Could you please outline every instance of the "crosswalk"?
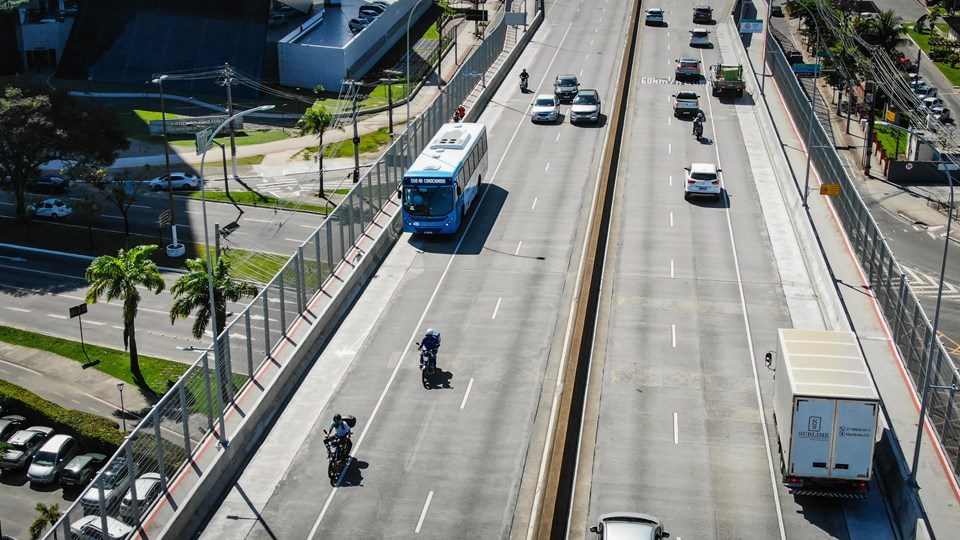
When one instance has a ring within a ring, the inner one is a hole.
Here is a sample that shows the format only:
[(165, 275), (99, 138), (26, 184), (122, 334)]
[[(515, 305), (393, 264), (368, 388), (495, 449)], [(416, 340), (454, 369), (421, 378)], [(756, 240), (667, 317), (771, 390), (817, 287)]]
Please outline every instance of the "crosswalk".
[[(935, 276), (914, 268), (902, 264), (901, 266), (912, 289), (917, 296), (932, 297), (936, 297), (939, 285), (939, 276)], [(960, 301), (960, 288), (955, 284), (945, 281), (943, 291), (943, 300)]]

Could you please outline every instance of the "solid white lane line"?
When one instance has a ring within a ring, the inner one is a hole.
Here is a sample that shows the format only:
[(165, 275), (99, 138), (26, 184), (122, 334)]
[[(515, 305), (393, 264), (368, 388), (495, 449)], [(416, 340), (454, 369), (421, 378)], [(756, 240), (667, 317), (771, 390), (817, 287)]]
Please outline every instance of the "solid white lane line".
[(21, 308), (9, 306), (6, 306), (6, 309), (14, 311), (26, 313), (30, 313), (32, 311), (29, 309)]
[[(729, 200), (724, 191), (723, 195), (727, 200), (725, 211), (739, 294), (741, 306), (741, 311), (745, 329), (747, 345), (755, 385), (755, 394), (758, 406), (758, 411), (763, 433), (763, 444), (766, 455), (774, 502), (777, 515), (780, 538), (785, 540), (786, 536), (782, 510), (779, 498), (777, 475), (775, 469), (769, 442), (770, 438), (765, 415), (751, 331), (737, 249), (732, 224)], [(716, 127), (712, 106), (712, 100), (708, 95), (707, 100), (711, 129), (713, 133), (714, 147), (717, 159), (717, 169), (722, 168), (720, 157), (719, 142), (717, 138)], [(701, 49), (700, 53), (702, 65), (704, 59), (703, 52)], [(723, 179), (721, 175), (721, 186), (723, 186)]]
[(460, 404), (460, 410), (463, 410), (472, 389), (473, 381), (474, 383), (474, 378), (470, 378), (467, 388)]
[(535, 210), (536, 204), (537, 206), (538, 198), (539, 197), (535, 197), (535, 198), (531, 207), (531, 210)]
[[(420, 329), (436, 298), (450, 269), (478, 214), (474, 212), (465, 227), (463, 233), (438, 280), (436, 285), (413, 330), (406, 345), (398, 356), (397, 362), (370, 415), (353, 448), (353, 455), (350, 459), (356, 459), (364, 441), (398, 373), (404, 357), (419, 336)], [(313, 539), (338, 490), (343, 477), (350, 467), (346, 467), (328, 496), (306, 540)], [(522, 119), (518, 122), (514, 132), (509, 140), (501, 157), (491, 176), (491, 180), (495, 179), (520, 129), (524, 125), (531, 106), (528, 104)], [(555, 61), (572, 26), (571, 22), (559, 42), (552, 58), (547, 66), (546, 73), (550, 72)], [(480, 208), (488, 190), (484, 190), (476, 203)], [(533, 94), (537, 95), (547, 78), (543, 78)]]
[(676, 328), (675, 324), (672, 324), (671, 327), (672, 347), (676, 348), (677, 345)]
[(678, 413), (674, 411), (673, 416), (673, 420), (674, 442), (675, 445), (679, 444), (678, 423)]
[(519, 255), (520, 250), (522, 246), (522, 241), (519, 241), (517, 248), (516, 247), (515, 255)]
[(670, 275), (671, 279), (675, 279), (675, 267), (674, 260), (671, 260), (670, 265)]
[(497, 301), (496, 305), (491, 318), (495, 320), (499, 310), (502, 301), (502, 297), (499, 297)]
[(419, 534), (421, 530), (424, 520), (433, 496), (434, 492), (430, 491), (427, 497), (423, 507), (415, 530), (415, 534)]
[(548, 162), (545, 167), (545, 171), (543, 172), (547, 172), (549, 170), (550, 164), (549, 162)]
[(673, 212), (670, 212), (669, 215), (669, 219), (670, 227), (673, 227), (674, 225), (674, 217)]

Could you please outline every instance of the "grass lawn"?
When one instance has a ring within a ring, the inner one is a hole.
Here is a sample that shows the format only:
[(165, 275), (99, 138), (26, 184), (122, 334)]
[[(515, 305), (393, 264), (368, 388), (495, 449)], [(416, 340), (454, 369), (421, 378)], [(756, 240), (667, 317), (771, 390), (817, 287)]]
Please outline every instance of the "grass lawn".
[[(286, 200), (267, 195), (261, 197), (258, 194), (247, 191), (235, 191), (230, 193), (234, 200), (239, 204), (270, 207), (276, 207), (293, 210), (301, 210), (312, 211), (327, 214), (332, 211), (332, 207), (301, 203), (294, 200)], [(226, 193), (219, 191), (207, 191), (206, 196), (207, 200), (230, 201)], [(194, 198), (201, 198), (201, 192), (189, 192), (184, 195)]]
[(903, 154), (907, 148), (907, 134), (901, 129), (889, 126), (874, 125), (874, 131), (889, 156), (893, 156)]
[[(80, 342), (0, 325), (0, 341), (22, 346), (51, 352), (84, 364), (88, 361), (82, 351)], [(159, 394), (166, 393), (168, 380), (177, 380), (189, 366), (181, 363), (147, 356), (139, 354), (139, 360), (141, 371), (150, 389)], [(129, 369), (129, 356), (127, 352), (94, 345), (86, 344), (86, 350), (92, 360), (100, 362), (93, 368), (131, 384), (135, 384)]]
[[(255, 131), (247, 132), (237, 132), (235, 139), (238, 146), (272, 142), (289, 138), (292, 136), (292, 132), (281, 130), (276, 130)], [(187, 139), (173, 140), (169, 143), (173, 146), (184, 146), (191, 147), (195, 146), (195, 139), (191, 137)], [(229, 136), (214, 139), (224, 145), (229, 145)]]
[(392, 98), (394, 102), (403, 98), (405, 94), (405, 84), (401, 82), (390, 85), (381, 85), (375, 88), (361, 104), (362, 108), (372, 108), (387, 105), (389, 102), (388, 87), (392, 85)]
[[(386, 146), (391, 142), (387, 126), (366, 135), (361, 136), (359, 148), (361, 154), (376, 152)], [(352, 140), (347, 139), (341, 143), (330, 144), (326, 147), (324, 156), (329, 158), (346, 157), (353, 157), (354, 146)], [(306, 153), (315, 155), (320, 147), (308, 147)]]
[(439, 39), (439, 34), (436, 22), (434, 22), (427, 30), (423, 35), (423, 38), (430, 39)]
[[(149, 129), (149, 122), (153, 120), (162, 120), (160, 111), (137, 109), (109, 107), (117, 114), (120, 122), (120, 126), (129, 138), (147, 141), (160, 142), (161, 138), (151, 137)], [(182, 116), (167, 112), (167, 120), (172, 119), (180, 118)]]
[[(239, 157), (237, 159), (238, 166), (249, 165), (258, 165), (262, 163), (265, 158), (265, 155), (255, 155), (257, 156)], [(223, 163), (221, 160), (216, 162), (205, 162), (205, 171), (222, 171)], [(199, 163), (194, 167), (198, 172), (199, 168)]]
[[(930, 51), (929, 40), (932, 34), (926, 33), (921, 34), (915, 31), (915, 23), (904, 23), (904, 27), (910, 36), (921, 48), (924, 52), (929, 53)], [(956, 86), (960, 85), (960, 67), (952, 66), (948, 63), (940, 62), (934, 62), (943, 74), (945, 75), (952, 85)], [(946, 35), (949, 26), (945, 23), (939, 23), (935, 26), (942, 32), (942, 35)]]
[(289, 260), (290, 256), (256, 252), (233, 248), (222, 249), (221, 256), (231, 264), (231, 273), (235, 278), (266, 284), (272, 279)]

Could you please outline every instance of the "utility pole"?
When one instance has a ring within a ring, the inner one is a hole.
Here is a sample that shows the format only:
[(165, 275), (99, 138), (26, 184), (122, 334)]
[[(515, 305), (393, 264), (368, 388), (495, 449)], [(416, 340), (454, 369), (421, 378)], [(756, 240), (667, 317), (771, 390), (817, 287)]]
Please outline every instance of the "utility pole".
[(401, 76), (401, 72), (394, 70), (385, 70), (382, 72), (390, 78), (380, 80), (381, 85), (382, 84), (386, 83), (388, 87), (388, 126), (389, 124), (388, 132), (392, 142), (393, 141), (394, 135), (393, 104), (392, 87), (397, 81), (397, 77)]
[(358, 101), (360, 82), (353, 80), (345, 80), (344, 84), (352, 86), (353, 91), (352, 110), (354, 157), (353, 183), (359, 183), (359, 149), (360, 139), (358, 131)]
[[(232, 97), (233, 71), (229, 64), (224, 64), (224, 68), (223, 73), (224, 79), (223, 83), (226, 87), (228, 106), (227, 117), (233, 117), (234, 111)], [(234, 177), (238, 179), (238, 169), (236, 153), (235, 130), (232, 120), (228, 126), (230, 142), (231, 156), (231, 167)], [(229, 182), (225, 179), (224, 191), (229, 196)]]
[(865, 99), (869, 106), (867, 125), (865, 132), (865, 139), (863, 155), (863, 161), (864, 173), (869, 176), (871, 166), (872, 150), (871, 146), (874, 124), (875, 102), (876, 104), (875, 87), (876, 85), (874, 81), (865, 81)]
[(165, 163), (165, 173), (167, 178), (168, 198), (169, 199), (171, 234), (172, 238), (171, 245), (167, 248), (168, 256), (174, 256), (180, 245), (178, 241), (176, 221), (176, 213), (174, 207), (174, 200), (172, 182), (171, 178), (168, 134), (165, 113), (165, 103), (163, 87), (163, 81), (167, 79), (169, 75), (159, 75), (151, 81), (159, 86), (161, 109)]

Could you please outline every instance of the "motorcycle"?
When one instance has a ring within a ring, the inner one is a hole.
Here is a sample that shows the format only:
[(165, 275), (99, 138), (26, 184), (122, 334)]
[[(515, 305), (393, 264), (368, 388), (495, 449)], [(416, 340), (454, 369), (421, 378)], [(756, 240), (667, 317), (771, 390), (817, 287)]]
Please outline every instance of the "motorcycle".
[(697, 139), (701, 138), (703, 134), (703, 124), (701, 123), (696, 123), (694, 126), (694, 134)]
[(528, 79), (524, 78), (521, 78), (520, 83), (520, 88), (522, 93), (526, 93), (528, 89)]
[[(335, 483), (346, 467), (349, 461), (352, 444), (348, 438), (342, 438), (331, 435), (324, 431), (327, 436), (324, 441), (328, 454), (328, 476), (331, 482)], [(353, 416), (345, 416), (344, 419), (351, 428), (355, 427), (357, 419)]]
[(424, 349), (418, 341), (417, 345), (420, 350), (420, 369), (424, 377), (428, 376), (437, 369), (437, 349)]

